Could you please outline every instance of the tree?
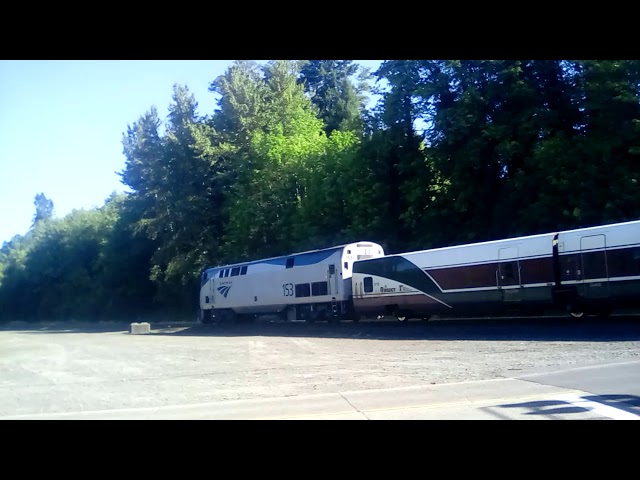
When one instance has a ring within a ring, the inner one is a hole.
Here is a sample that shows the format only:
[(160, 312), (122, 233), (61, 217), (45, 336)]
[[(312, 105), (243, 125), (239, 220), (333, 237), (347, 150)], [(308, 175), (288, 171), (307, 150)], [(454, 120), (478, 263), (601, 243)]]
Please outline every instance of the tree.
[(254, 61), (236, 61), (229, 67), (225, 73), (214, 80), (210, 85), (209, 90), (221, 96), (217, 101), (218, 109), (212, 120), (212, 125), (221, 136), (221, 140), (240, 149), (248, 147), (251, 133), (266, 126), (270, 115), (267, 111), (267, 86), (264, 82), (262, 68)]
[(52, 218), (54, 211), (54, 206), (53, 201), (47, 198), (43, 193), (40, 193), (35, 196), (34, 204), (36, 208), (36, 212), (33, 220), (32, 227), (34, 227), (40, 222), (48, 220)]
[(96, 271), (100, 271), (100, 277), (93, 280), (103, 286), (106, 292), (105, 302), (101, 307), (101, 315), (107, 318), (119, 318), (124, 317), (143, 318), (159, 311), (158, 306), (153, 303), (158, 287), (150, 278), (151, 259), (157, 248), (157, 242), (150, 239), (135, 227), (142, 216), (137, 199), (129, 194), (113, 194), (106, 201), (101, 210), (113, 218), (113, 227), (105, 239), (96, 263)]
[[(304, 84), (305, 92), (309, 95), (321, 118), (325, 124), (325, 132), (329, 135), (335, 130), (346, 130), (361, 131), (363, 126), (362, 121), (362, 114), (366, 98), (363, 94), (368, 88), (368, 71), (362, 69), (352, 60), (308, 60), (302, 62), (299, 82)], [(359, 72), (358, 83), (354, 84), (351, 79)]]
[(133, 189), (132, 201), (141, 216), (135, 224), (157, 246), (152, 257), (150, 277), (158, 284), (158, 301), (183, 306), (191, 303), (198, 277), (203, 267), (218, 258), (222, 235), (225, 171), (224, 153), (228, 150), (224, 145), (215, 147), (216, 135), (213, 127), (196, 115), (197, 103), (186, 86), (174, 85), (173, 99), (164, 136), (159, 135), (160, 122), (154, 108), (131, 127), (123, 141), (127, 161), (125, 169), (121, 174), (124, 182)]
[(377, 219), (370, 219), (367, 223), (373, 223), (384, 231), (385, 240), (384, 245), (386, 251), (399, 251), (416, 243), (415, 231), (420, 228), (417, 224), (419, 220), (411, 209), (410, 198), (416, 199), (416, 187), (423, 188), (428, 192), (432, 187), (432, 173), (425, 161), (425, 154), (421, 138), (414, 129), (417, 116), (416, 104), (414, 100), (418, 89), (420, 63), (416, 61), (393, 60), (384, 62), (375, 74), (388, 82), (389, 86), (382, 94), (381, 106), (372, 124), (378, 126), (363, 142), (361, 160), (369, 164), (370, 188), (363, 184), (360, 191), (363, 196), (371, 196), (367, 189), (375, 189), (376, 193)]
[(316, 117), (309, 100), (305, 97), (302, 86), (296, 83), (298, 72), (296, 62), (288, 61), (274, 61), (265, 67), (265, 85), (259, 89), (265, 93), (264, 112), (268, 112), (268, 116), (263, 117), (265, 128), (252, 130), (250, 137), (250, 147), (237, 164), (238, 177), (230, 193), (229, 222), (225, 237), (225, 250), (227, 257), (237, 259), (285, 253), (295, 247), (299, 235), (294, 233), (301, 231), (299, 210), (306, 197), (306, 180), (308, 164), (321, 154), (326, 137), (322, 131), (322, 122)]

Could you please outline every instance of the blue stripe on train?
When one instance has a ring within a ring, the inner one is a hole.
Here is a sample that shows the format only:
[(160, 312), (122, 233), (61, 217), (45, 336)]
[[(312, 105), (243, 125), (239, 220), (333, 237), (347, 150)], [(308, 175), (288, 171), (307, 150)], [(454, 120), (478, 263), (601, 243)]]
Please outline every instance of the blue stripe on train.
[[(338, 247), (318, 252), (312, 252), (303, 254), (286, 256), (265, 260), (260, 260), (248, 263), (241, 263), (224, 267), (225, 268), (231, 268), (235, 266), (245, 265), (248, 266), (262, 264), (276, 265), (285, 266), (288, 258), (295, 258), (294, 267), (299, 266), (306, 266), (319, 263), (325, 260), (338, 251), (342, 251), (343, 247)], [(206, 270), (207, 278), (210, 278), (217, 275), (221, 268), (218, 267)], [(204, 276), (200, 285), (203, 286), (206, 282)]]
[(295, 257), (294, 266), (304, 266), (319, 263), (325, 260), (337, 251), (342, 250), (343, 247), (319, 252), (313, 252), (305, 254), (275, 258), (270, 260), (253, 262), (252, 264), (258, 264), (262, 263), (274, 265), (286, 265), (287, 259)]

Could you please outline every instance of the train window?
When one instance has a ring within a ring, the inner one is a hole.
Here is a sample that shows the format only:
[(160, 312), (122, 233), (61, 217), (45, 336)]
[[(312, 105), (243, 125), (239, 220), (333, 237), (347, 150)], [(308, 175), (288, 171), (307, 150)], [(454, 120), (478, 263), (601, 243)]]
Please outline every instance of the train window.
[(584, 279), (598, 279), (607, 277), (606, 252), (601, 250), (599, 251), (594, 251), (582, 252), (582, 256), (583, 270), (582, 274)]
[(293, 256), (292, 258), (288, 258), (286, 262), (286, 268), (292, 268), (294, 266), (294, 262), (295, 258)]
[(632, 274), (640, 274), (640, 247), (635, 247), (632, 251), (632, 255), (633, 261), (632, 266), (629, 268), (632, 270)]
[(344, 269), (347, 270), (348, 270), (348, 262), (344, 262)]
[(219, 273), (219, 278), (221, 278), (225, 275), (222, 274), (224, 274), (224, 270), (220, 270)]
[(229, 269), (225, 269), (224, 273), (224, 277), (229, 277), (230, 270)]
[(415, 269), (415, 265), (409, 261), (401, 257), (398, 257), (397, 262), (393, 264), (392, 271), (396, 272), (400, 272), (413, 270)]
[(240, 272), (240, 267), (233, 267), (231, 271), (231, 276), (238, 276)]
[(335, 266), (336, 265), (332, 264), (330, 265), (329, 266), (329, 274), (331, 275), (335, 274)]
[(240, 275), (245, 275), (247, 272), (247, 266), (242, 266), (241, 268)]
[(326, 281), (322, 282), (315, 282), (311, 284), (312, 286), (312, 296), (318, 296), (327, 295), (328, 293), (328, 285)]
[(372, 277), (365, 277), (364, 280), (364, 290), (366, 293), (370, 293), (373, 292), (373, 281)]
[(504, 274), (505, 278), (511, 279), (514, 278), (513, 263), (508, 263), (504, 265)]
[(295, 287), (295, 296), (298, 297), (307, 297), (311, 296), (310, 288), (310, 284), (306, 283), (302, 284), (296, 284)]

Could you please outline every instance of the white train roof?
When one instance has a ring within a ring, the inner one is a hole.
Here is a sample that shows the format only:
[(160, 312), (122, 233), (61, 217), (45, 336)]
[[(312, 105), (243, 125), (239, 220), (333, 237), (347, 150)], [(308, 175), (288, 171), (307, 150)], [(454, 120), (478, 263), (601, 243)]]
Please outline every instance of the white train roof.
[[(547, 233), (496, 240), (429, 249), (387, 255), (383, 258), (398, 256), (414, 257), (418, 263), (428, 262), (429, 266), (436, 267), (450, 265), (460, 265), (468, 263), (497, 261), (500, 248), (518, 247), (518, 257), (531, 257), (551, 255), (553, 246), (552, 239), (556, 234), (579, 238), (580, 234), (603, 231), (626, 226), (640, 225), (640, 221), (631, 221), (614, 224), (602, 225), (571, 230), (551, 232)], [(362, 262), (376, 261), (376, 259), (369, 259)]]
[[(274, 257), (242, 262), (220, 266), (213, 267), (205, 269), (206, 272), (215, 271), (228, 268), (239, 267), (265, 263), (280, 265), (280, 264), (285, 265), (287, 259), (295, 257), (299, 257), (303, 256), (308, 257), (306, 264), (315, 263), (327, 258), (336, 251), (343, 249), (348, 246), (364, 244), (361, 246), (376, 246), (380, 247), (380, 245), (374, 242), (368, 241), (358, 241), (340, 245), (319, 249), (293, 253)], [(300, 266), (300, 263), (295, 264)]]

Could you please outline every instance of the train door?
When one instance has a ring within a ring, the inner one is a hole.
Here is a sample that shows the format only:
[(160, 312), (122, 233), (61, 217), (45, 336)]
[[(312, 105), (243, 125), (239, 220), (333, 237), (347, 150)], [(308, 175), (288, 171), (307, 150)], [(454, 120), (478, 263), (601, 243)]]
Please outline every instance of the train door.
[(215, 288), (216, 280), (215, 275), (214, 277), (210, 279), (209, 284), (210, 288), (209, 295), (211, 306), (211, 308), (215, 308)]
[(515, 288), (521, 286), (520, 268), (518, 254), (518, 247), (499, 248), (498, 263), (498, 268), (496, 274), (496, 279), (498, 288), (502, 293), (502, 300), (508, 302), (521, 301), (521, 288)]
[(221, 294), (220, 290), (217, 290), (220, 288), (220, 284), (224, 277), (225, 270), (220, 270), (211, 280), (211, 297), (212, 307), (215, 308), (216, 303), (216, 300)]
[(585, 298), (606, 298), (609, 294), (609, 285), (608, 270), (606, 248), (606, 236), (601, 234), (582, 237), (580, 241), (580, 252), (582, 271), (578, 281), (582, 296)]
[(328, 295), (337, 296), (339, 292), (339, 287), (338, 289), (339, 284), (336, 271), (335, 264), (330, 264), (328, 267), (327, 277), (329, 289)]

